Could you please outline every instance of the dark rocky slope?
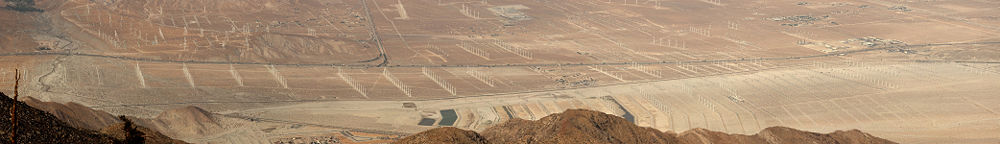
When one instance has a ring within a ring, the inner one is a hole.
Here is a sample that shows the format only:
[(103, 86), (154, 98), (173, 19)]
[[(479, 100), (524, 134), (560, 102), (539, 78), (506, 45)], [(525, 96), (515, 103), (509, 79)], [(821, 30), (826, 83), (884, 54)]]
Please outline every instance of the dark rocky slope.
[[(63, 144), (72, 144), (79, 143), (84, 144), (101, 143), (105, 144), (120, 143), (124, 143), (125, 134), (124, 123), (111, 124), (110, 126), (102, 127), (100, 132), (88, 128), (97, 126), (91, 123), (106, 123), (109, 121), (120, 122), (120, 120), (111, 120), (104, 118), (97, 120), (84, 120), (88, 118), (94, 118), (110, 116), (102, 111), (98, 111), (88, 108), (71, 104), (65, 105), (55, 103), (41, 102), (30, 99), (25, 100), (37, 106), (46, 106), (42, 109), (47, 109), (56, 113), (62, 117), (75, 119), (72, 125), (64, 122), (57, 116), (19, 101), (15, 101), (3, 93), (0, 93), (0, 107), (4, 112), (0, 117), (0, 135), (2, 138), (1, 143), (9, 143), (7, 137), (11, 131), (11, 124), (9, 110), (13, 105), (17, 105), (16, 114), (17, 112), (17, 139), (18, 143)], [(185, 142), (169, 138), (158, 132), (141, 126), (133, 126), (139, 131), (133, 135), (141, 135), (145, 140), (141, 143), (158, 144), (186, 143)], [(82, 127), (74, 127), (74, 125), (81, 126)]]
[(116, 143), (117, 140), (108, 136), (100, 134), (95, 131), (75, 128), (61, 121), (53, 115), (31, 107), (22, 102), (17, 102), (6, 95), (0, 93), (0, 108), (3, 112), (0, 116), (0, 135), (4, 143), (9, 143), (8, 136), (11, 131), (11, 123), (9, 111), (13, 105), (17, 105), (16, 114), (17, 112), (17, 129), (16, 131), (18, 143), (44, 143), (48, 144), (61, 143)]
[(452, 127), (443, 127), (422, 132), (412, 136), (407, 137), (397, 142), (400, 143), (411, 143), (415, 144), (422, 143), (445, 143), (478, 144), (483, 144), (487, 143), (486, 139), (477, 133), (473, 131), (464, 130)]
[(640, 127), (631, 123), (620, 117), (589, 110), (569, 110), (565, 112), (551, 115), (536, 121), (532, 121), (516, 119), (494, 126), (483, 131), (481, 135), (474, 132), (453, 128), (438, 128), (419, 133), (402, 139), (396, 143), (574, 143), (653, 143), (676, 144), (717, 143), (766, 144), (793, 144), (802, 143), (839, 144), (892, 144), (896, 143), (857, 130), (841, 131), (825, 134), (809, 132), (783, 127), (775, 127), (767, 128), (754, 135), (729, 134), (701, 129), (694, 129), (681, 133), (663, 132), (650, 128)]

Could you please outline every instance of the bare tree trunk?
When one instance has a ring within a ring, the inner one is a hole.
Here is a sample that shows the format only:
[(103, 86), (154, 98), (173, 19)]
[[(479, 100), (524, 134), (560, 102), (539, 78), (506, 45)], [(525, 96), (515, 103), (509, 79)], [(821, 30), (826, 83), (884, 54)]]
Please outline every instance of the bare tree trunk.
[(17, 105), (17, 101), (19, 94), (18, 90), (20, 78), (20, 74), (18, 69), (15, 69), (15, 77), (14, 94), (12, 106), (10, 109), (11, 130), (10, 132), (9, 139), (11, 143), (17, 143), (16, 139), (17, 135), (16, 136), (17, 130), (17, 116), (16, 111)]

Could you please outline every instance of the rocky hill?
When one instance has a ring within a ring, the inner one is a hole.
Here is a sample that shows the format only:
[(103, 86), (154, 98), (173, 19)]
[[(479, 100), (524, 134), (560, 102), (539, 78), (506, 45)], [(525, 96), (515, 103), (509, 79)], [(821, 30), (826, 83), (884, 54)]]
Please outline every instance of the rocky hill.
[(487, 129), (480, 134), (455, 128), (438, 128), (419, 133), (396, 142), (405, 144), (416, 143), (654, 143), (677, 144), (712, 143), (741, 143), (764, 144), (799, 143), (827, 143), (850, 144), (858, 143), (871, 144), (891, 144), (895, 143), (857, 130), (841, 131), (825, 134), (809, 132), (783, 127), (775, 127), (767, 128), (754, 135), (729, 134), (701, 129), (695, 129), (679, 133), (663, 132), (650, 128), (640, 127), (616, 116), (588, 110), (569, 110), (562, 113), (554, 114), (535, 121), (517, 119), (506, 122)]
[[(211, 113), (197, 107), (191, 106), (165, 111), (153, 118), (143, 118), (129, 117), (136, 125), (148, 128), (149, 131), (163, 133), (164, 137), (183, 138), (197, 137), (203, 135), (212, 134), (223, 130), (223, 128), (212, 115)], [(72, 127), (96, 131), (104, 131), (109, 127), (113, 127), (117, 125), (121, 125), (121, 121), (114, 116), (104, 111), (96, 110), (90, 108), (73, 102), (67, 103), (43, 102), (30, 97), (22, 97), (22, 102), (32, 107), (49, 113), (59, 120)]]
[[(179, 140), (173, 139), (158, 132), (154, 130), (144, 127), (139, 126), (135, 128), (140, 132), (144, 134), (143, 137), (144, 143), (151, 144), (183, 144), (187, 142)], [(123, 128), (125, 126), (124, 123), (118, 123), (106, 127), (99, 131), (101, 133), (116, 139), (125, 139), (126, 133)]]
[(452, 143), (475, 144), (483, 144), (488, 143), (486, 138), (477, 133), (473, 131), (464, 130), (452, 127), (443, 127), (429, 130), (407, 137), (397, 143)]
[(76, 103), (70, 102), (65, 104), (53, 102), (43, 102), (30, 97), (20, 97), (21, 101), (32, 107), (49, 113), (66, 123), (70, 126), (80, 128), (97, 131), (112, 124), (120, 123), (121, 121), (114, 116), (108, 113), (102, 111), (94, 110), (88, 107)]
[(20, 143), (115, 143), (116, 139), (99, 133), (95, 131), (75, 128), (61, 121), (53, 115), (41, 110), (35, 109), (21, 102), (17, 102), (0, 92), (0, 108), (4, 111), (0, 116), (0, 124), (2, 128), (0, 133), (3, 137), (1, 141), (8, 142), (7, 136), (11, 133), (11, 124), (10, 115), (8, 114), (9, 110), (12, 106), (17, 105), (17, 141)]
[(216, 133), (222, 131), (224, 129), (215, 117), (213, 117), (211, 113), (200, 108), (191, 106), (173, 109), (162, 112), (154, 118), (148, 119), (136, 118), (137, 125), (146, 126), (172, 137), (179, 138), (185, 138), (198, 137)]
[[(80, 106), (66, 105), (55, 103), (39, 102), (32, 99), (27, 99), (28, 102), (41, 106), (49, 106), (43, 109), (48, 109), (58, 114), (55, 115), (36, 108), (29, 105), (24, 102), (15, 101), (3, 93), (0, 93), (0, 109), (4, 109), (5, 113), (0, 115), (0, 133), (3, 137), (3, 142), (7, 142), (7, 137), (11, 131), (11, 126), (10, 115), (6, 113), (12, 106), (17, 105), (16, 114), (17, 112), (17, 143), (124, 143), (124, 123), (118, 123), (102, 128), (100, 132), (83, 127), (94, 126), (94, 124), (84, 122), (104, 123), (111, 120), (104, 119), (98, 120), (88, 120), (80, 119), (81, 117), (94, 118), (91, 114), (95, 114), (100, 116), (109, 115), (100, 111), (95, 111), (91, 109), (83, 107), (85, 109), (67, 109), (70, 108), (80, 108)], [(175, 143), (185, 143), (185, 142), (169, 138), (160, 133), (141, 126), (133, 126), (140, 132), (136, 135), (141, 135), (145, 139), (145, 143), (168, 144)], [(57, 115), (64, 118), (74, 118), (73, 125), (62, 121)], [(74, 127), (74, 125), (81, 126), (81, 127)]]

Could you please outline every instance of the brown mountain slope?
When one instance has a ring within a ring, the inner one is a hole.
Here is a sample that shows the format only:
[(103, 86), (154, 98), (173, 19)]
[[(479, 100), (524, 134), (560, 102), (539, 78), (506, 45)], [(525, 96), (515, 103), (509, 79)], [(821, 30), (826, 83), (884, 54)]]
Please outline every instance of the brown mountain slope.
[(105, 127), (117, 123), (122, 122), (114, 116), (103, 111), (95, 110), (79, 104), (71, 102), (64, 104), (53, 102), (43, 102), (30, 97), (22, 97), (22, 103), (23, 102), (30, 106), (50, 113), (60, 120), (62, 120), (71, 126), (78, 128), (82, 128), (90, 130), (100, 130)]
[(9, 114), (9, 110), (13, 105), (17, 105), (17, 140), (20, 143), (46, 143), (50, 144), (57, 143), (115, 143), (116, 140), (108, 136), (100, 134), (94, 131), (75, 128), (61, 121), (51, 114), (45, 112), (31, 107), (21, 102), (17, 102), (0, 92), (0, 108), (5, 112), (0, 115), (0, 133), (3, 137), (2, 141), (7, 143), (7, 137), (11, 131), (10, 128), (11, 123)]
[(654, 129), (635, 126), (626, 120), (616, 116), (588, 110), (569, 110), (559, 114), (549, 115), (537, 121), (532, 121), (517, 119), (506, 122), (484, 130), (482, 134), (491, 142), (496, 143), (675, 143), (674, 138), (674, 134), (661, 132)]
[[(482, 132), (482, 137), (486, 137), (485, 143), (681, 143), (685, 144), (694, 143), (747, 143), (754, 144), (811, 143), (829, 143), (850, 144), (854, 143), (875, 144), (893, 144), (893, 142), (864, 133), (857, 130), (839, 131), (827, 134), (822, 134), (802, 131), (784, 127), (773, 127), (765, 129), (754, 135), (729, 134), (701, 129), (694, 129), (678, 134), (670, 132), (663, 132), (650, 128), (639, 127), (619, 117), (590, 110), (567, 110), (566, 112), (550, 115), (536, 121), (521, 120), (517, 119), (506, 122), (487, 129)], [(445, 140), (459, 140), (476, 139), (479, 135), (455, 128), (436, 128), (402, 139), (396, 143), (453, 143)]]
[(413, 136), (407, 137), (397, 142), (399, 143), (412, 144), (441, 143), (450, 143), (473, 144), (483, 144), (487, 143), (486, 139), (477, 133), (473, 131), (464, 130), (456, 128), (450, 127), (443, 127), (434, 129), (433, 129), (419, 133)]
[(191, 106), (181, 108), (173, 109), (162, 112), (156, 117), (152, 119), (136, 119), (137, 126), (138, 125), (149, 127), (161, 132), (172, 137), (185, 138), (201, 137), (208, 134), (212, 134), (223, 130), (223, 128), (212, 115), (213, 114), (200, 108)]
[[(18, 143), (63, 143), (67, 144), (78, 143), (121, 143), (124, 138), (123, 123), (112, 123), (110, 126), (99, 128), (100, 132), (80, 127), (75, 127), (61, 120), (59, 116), (66, 118), (74, 119), (73, 123), (81, 124), (85, 126), (92, 125), (85, 122), (97, 122), (88, 120), (79, 120), (80, 117), (95, 118), (103, 118), (104, 115), (111, 116), (103, 111), (98, 111), (76, 104), (63, 105), (58, 103), (42, 102), (32, 99), (25, 99), (29, 102), (16, 102), (12, 99), (4, 94), (0, 92), (0, 108), (7, 112), (12, 105), (17, 104), (18, 124), (17, 128)], [(184, 144), (185, 142), (170, 138), (151, 129), (140, 126), (135, 126), (142, 134), (145, 139), (144, 143), (157, 144)], [(4, 113), (0, 115), (0, 133), (3, 137), (3, 142), (7, 142), (6, 136), (9, 135), (11, 122), (8, 113)], [(60, 114), (53, 114), (34, 107), (35, 106), (43, 106), (47, 109), (52, 110)], [(33, 105), (26, 104), (33, 103)], [(98, 116), (91, 116), (93, 114)], [(120, 121), (115, 119), (116, 122)]]
[[(199, 137), (208, 134), (212, 134), (223, 130), (223, 128), (212, 115), (213, 114), (200, 108), (192, 106), (164, 111), (154, 118), (142, 118), (130, 117), (138, 126), (147, 127), (159, 134), (177, 138), (186, 138)], [(78, 104), (72, 102), (64, 104), (52, 102), (44, 102), (28, 97), (22, 97), (24, 103), (30, 106), (46, 112), (50, 113), (70, 126), (80, 128), (96, 131), (102, 131), (107, 127), (111, 127), (122, 124), (116, 117), (106, 112), (92, 109), (88, 107)]]

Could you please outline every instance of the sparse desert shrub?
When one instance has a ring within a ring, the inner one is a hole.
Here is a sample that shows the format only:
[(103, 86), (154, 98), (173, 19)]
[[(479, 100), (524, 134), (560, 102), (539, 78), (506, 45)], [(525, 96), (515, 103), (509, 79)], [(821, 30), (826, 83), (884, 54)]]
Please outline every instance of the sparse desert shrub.
[(119, 119), (124, 122), (124, 127), (123, 125), (122, 129), (125, 135), (125, 139), (122, 141), (126, 144), (143, 144), (144, 140), (143, 133), (136, 129), (136, 128), (131, 120), (122, 115), (123, 116), (119, 116)]

